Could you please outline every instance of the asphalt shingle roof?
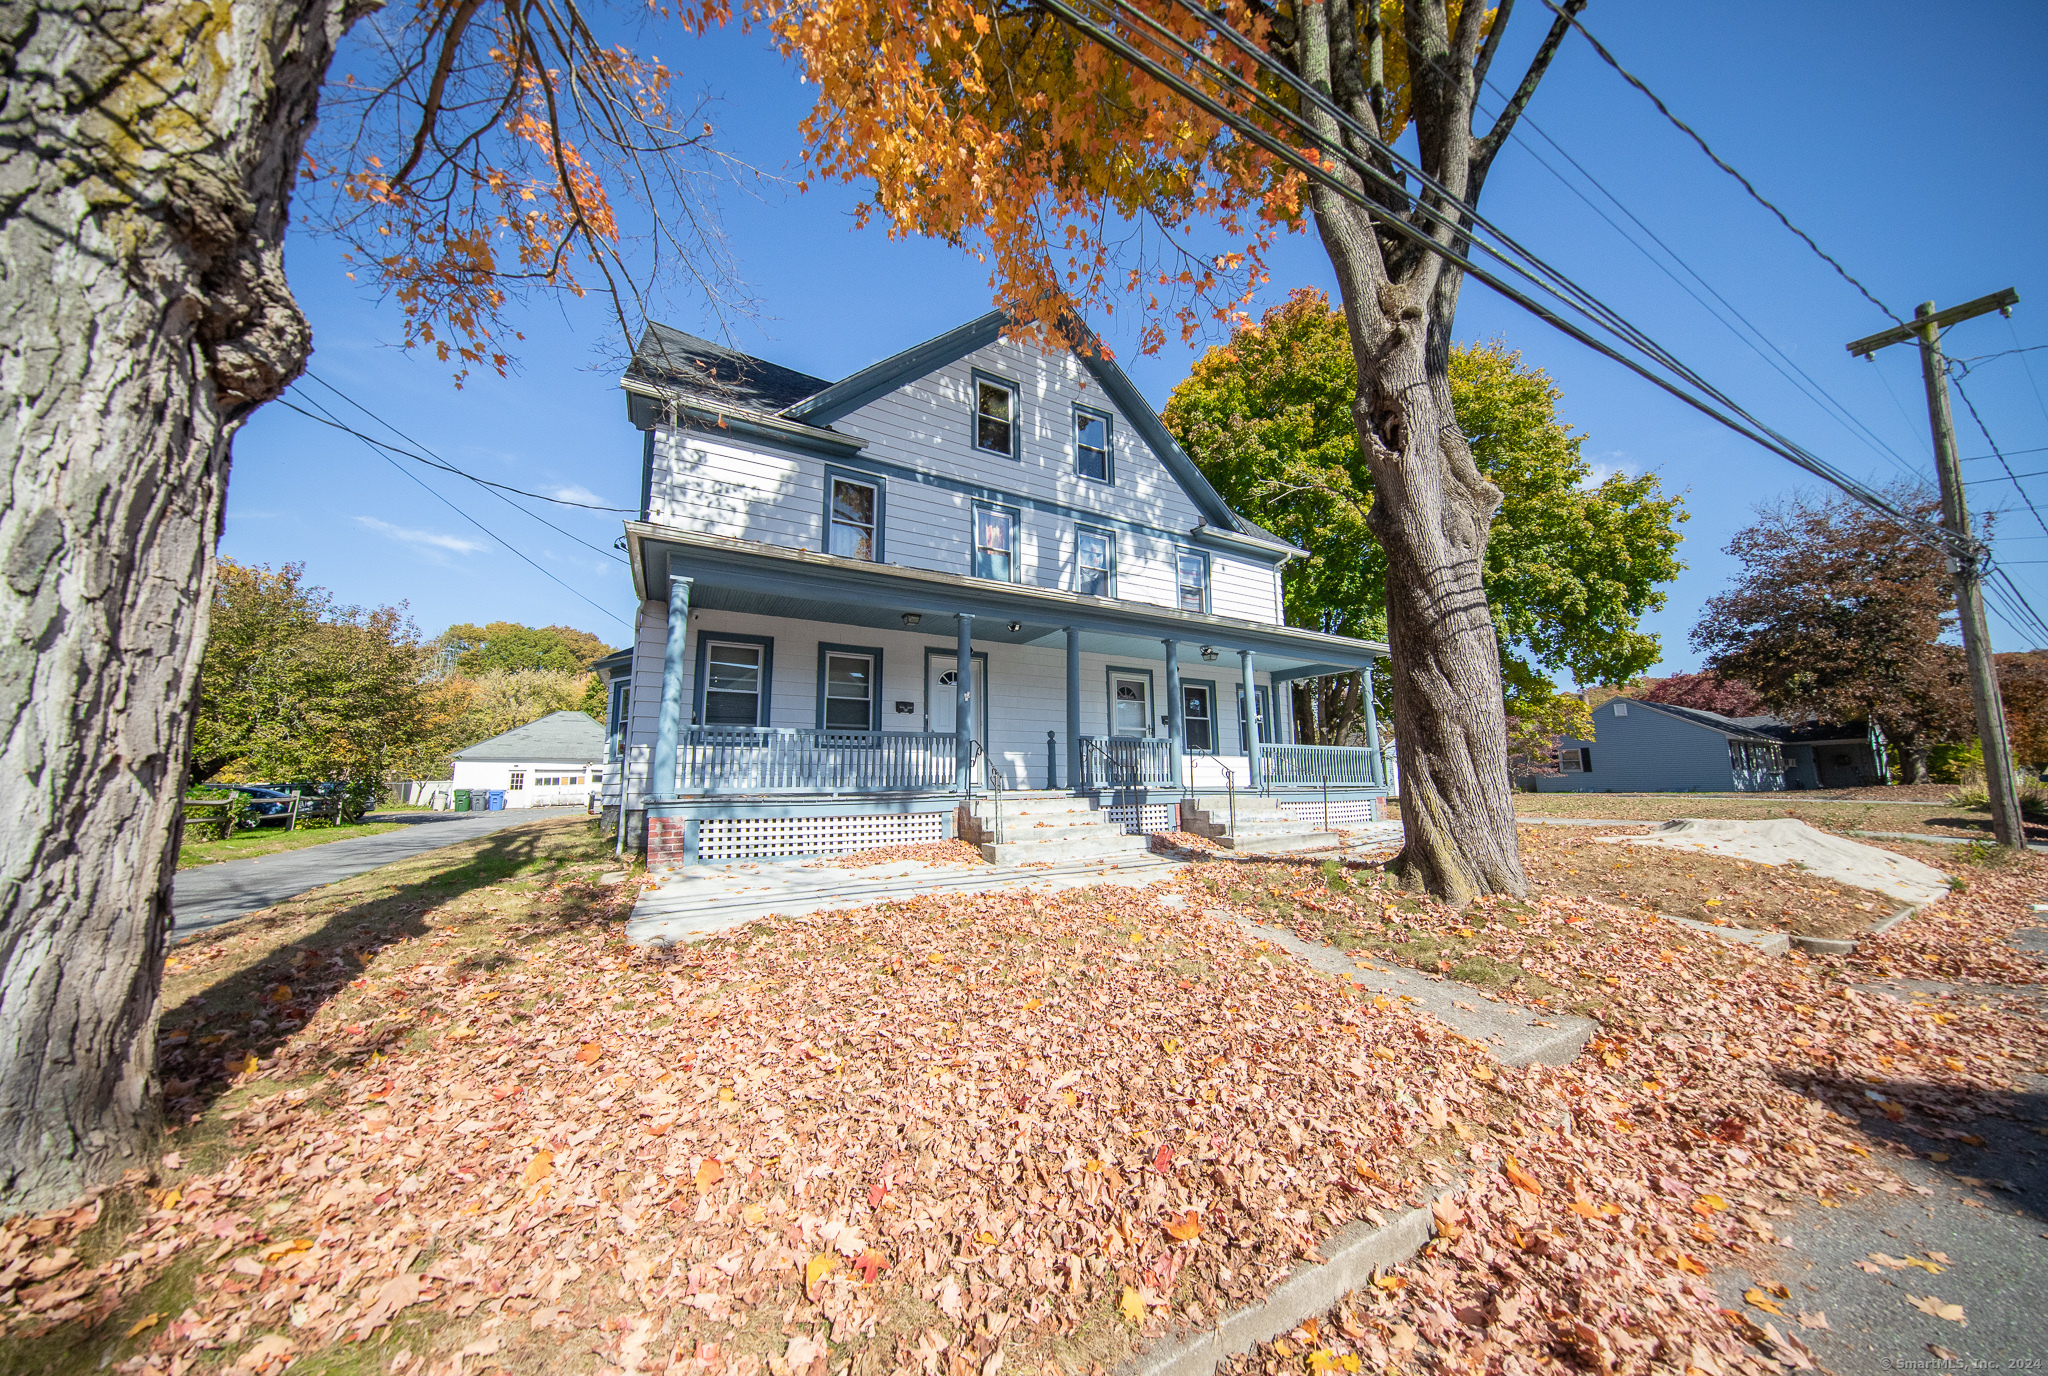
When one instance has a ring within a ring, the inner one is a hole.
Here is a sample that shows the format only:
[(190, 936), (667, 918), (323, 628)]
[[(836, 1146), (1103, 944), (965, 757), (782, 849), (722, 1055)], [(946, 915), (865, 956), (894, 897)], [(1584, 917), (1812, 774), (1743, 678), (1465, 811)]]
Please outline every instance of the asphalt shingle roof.
[(558, 762), (601, 761), (605, 755), (604, 728), (586, 713), (575, 711), (559, 711), (454, 753), (453, 760), (476, 762), (549, 763)]
[(829, 382), (651, 321), (634, 353), (633, 373), (674, 387), (680, 391), (712, 401), (772, 415), (829, 387)]

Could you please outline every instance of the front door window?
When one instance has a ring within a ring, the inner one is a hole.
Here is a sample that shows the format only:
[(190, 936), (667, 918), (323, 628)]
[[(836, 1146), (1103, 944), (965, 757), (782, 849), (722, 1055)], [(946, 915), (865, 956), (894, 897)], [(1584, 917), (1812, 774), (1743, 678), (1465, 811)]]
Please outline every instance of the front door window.
[[(957, 684), (956, 657), (952, 655), (932, 655), (928, 661), (927, 706), (928, 731), (951, 734), (956, 731), (957, 713)], [(975, 713), (984, 728), (982, 734), (985, 739), (988, 716), (986, 692), (986, 661), (977, 657), (973, 664), (973, 696), (976, 704)]]
[(1215, 752), (1213, 713), (1213, 691), (1209, 687), (1183, 684), (1182, 688), (1184, 723), (1187, 750), (1192, 753), (1211, 753)]
[(1143, 677), (1112, 676), (1112, 734), (1117, 736), (1140, 737), (1150, 735), (1149, 682)]

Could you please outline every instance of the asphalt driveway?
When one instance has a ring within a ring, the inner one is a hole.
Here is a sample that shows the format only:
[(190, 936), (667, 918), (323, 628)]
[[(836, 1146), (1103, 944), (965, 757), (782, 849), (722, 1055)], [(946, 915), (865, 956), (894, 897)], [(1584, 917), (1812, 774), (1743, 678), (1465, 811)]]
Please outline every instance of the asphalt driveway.
[(433, 849), (470, 840), (519, 823), (584, 814), (580, 806), (462, 813), (397, 813), (374, 815), (376, 820), (401, 823), (399, 830), (243, 860), (228, 861), (179, 872), (174, 881), (174, 940), (186, 937), (315, 889)]

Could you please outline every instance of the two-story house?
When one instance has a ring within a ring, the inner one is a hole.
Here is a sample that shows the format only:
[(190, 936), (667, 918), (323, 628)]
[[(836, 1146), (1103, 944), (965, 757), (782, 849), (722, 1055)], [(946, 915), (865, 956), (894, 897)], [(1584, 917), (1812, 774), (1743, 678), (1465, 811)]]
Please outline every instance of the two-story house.
[(1366, 821), (1382, 788), (1378, 748), (1296, 746), (1284, 685), (1299, 678), (1370, 669), (1386, 647), (1282, 625), (1279, 570), (1302, 552), (1229, 509), (1114, 362), (1092, 352), (1051, 352), (1001, 338), (1002, 316), (992, 313), (832, 383), (656, 325), (648, 328), (622, 384), (644, 443), (641, 518), (624, 526), (640, 611), (630, 663), (614, 663), (613, 755), (605, 799), (654, 859), (732, 859), (819, 852), (953, 835), (955, 807), (978, 789), (1059, 790), (1094, 795), (1133, 830), (1172, 830), (1176, 804), (1207, 789), (1335, 791), (1340, 819)]

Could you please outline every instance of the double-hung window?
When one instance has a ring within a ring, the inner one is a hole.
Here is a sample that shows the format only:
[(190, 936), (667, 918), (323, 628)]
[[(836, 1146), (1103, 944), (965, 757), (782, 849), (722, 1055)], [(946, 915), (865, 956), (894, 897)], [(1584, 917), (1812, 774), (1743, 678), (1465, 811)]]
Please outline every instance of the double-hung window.
[(1198, 552), (1182, 551), (1177, 554), (1176, 563), (1177, 609), (1188, 612), (1205, 613), (1209, 608), (1209, 563), (1206, 555)]
[(713, 641), (708, 646), (703, 723), (710, 726), (754, 727), (761, 724), (761, 696), (763, 651), (762, 646)]
[(1079, 476), (1103, 482), (1113, 482), (1109, 415), (1077, 406), (1074, 413), (1076, 469)]
[(868, 732), (876, 729), (875, 708), (875, 659), (871, 655), (834, 652), (824, 654), (824, 728), (829, 730)]
[(1011, 583), (1017, 581), (1016, 547), (1018, 515), (1015, 510), (976, 502), (973, 513), (974, 528), (974, 576)]
[(613, 678), (610, 684), (607, 729), (607, 761), (623, 758), (630, 703), (630, 680), (623, 675)]
[(1107, 531), (1079, 525), (1076, 529), (1076, 574), (1075, 591), (1083, 595), (1107, 598), (1114, 597), (1115, 553), (1114, 537)]
[(830, 488), (827, 551), (830, 555), (874, 562), (880, 558), (880, 491), (878, 485), (832, 474), (828, 478)]
[(974, 427), (974, 444), (977, 449), (1010, 458), (1017, 458), (1017, 391), (1013, 385), (977, 374), (974, 379), (975, 402)]

